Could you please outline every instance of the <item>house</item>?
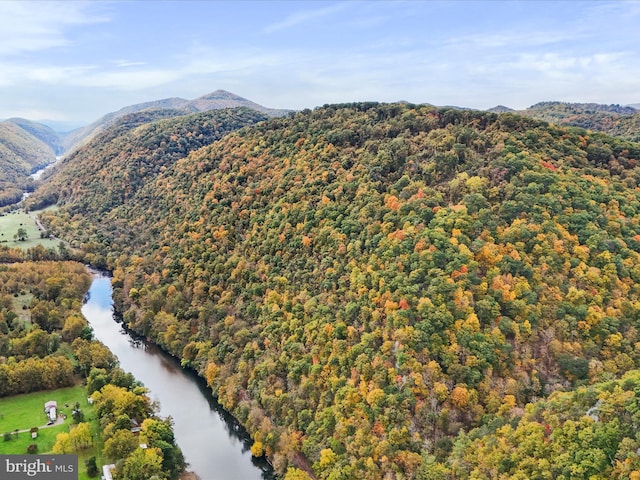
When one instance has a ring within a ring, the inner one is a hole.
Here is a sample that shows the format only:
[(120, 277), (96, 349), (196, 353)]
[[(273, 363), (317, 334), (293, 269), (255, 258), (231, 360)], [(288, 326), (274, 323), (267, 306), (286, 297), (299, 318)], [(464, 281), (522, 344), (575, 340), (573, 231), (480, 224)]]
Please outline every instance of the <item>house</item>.
[(44, 410), (51, 422), (55, 422), (57, 418), (57, 402), (55, 401), (47, 401), (44, 406)]
[(131, 426), (131, 430), (130, 428), (131, 433), (135, 434), (139, 434), (141, 430), (141, 428), (137, 420), (133, 419), (130, 420)]
[(113, 480), (112, 474), (111, 471), (115, 468), (115, 464), (109, 464), (107, 465), (103, 465), (102, 470), (103, 470), (102, 479), (105, 480)]

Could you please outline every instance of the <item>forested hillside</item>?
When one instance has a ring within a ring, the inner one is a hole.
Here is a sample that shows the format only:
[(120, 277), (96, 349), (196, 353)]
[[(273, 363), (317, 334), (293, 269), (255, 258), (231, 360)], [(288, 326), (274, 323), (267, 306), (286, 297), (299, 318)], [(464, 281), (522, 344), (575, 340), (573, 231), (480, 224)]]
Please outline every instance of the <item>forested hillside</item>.
[(640, 141), (640, 111), (630, 106), (573, 103), (557, 102), (540, 102), (519, 113), (524, 115), (562, 125), (570, 125), (592, 130), (599, 131), (633, 141)]
[[(56, 203), (62, 207), (62, 211), (49, 221), (59, 233), (69, 238), (74, 246), (82, 242), (85, 248), (97, 254), (89, 260), (95, 265), (105, 266), (102, 253), (105, 247), (112, 243), (131, 248), (143, 243), (163, 228), (167, 211), (172, 207), (172, 194), (162, 198), (155, 193), (155, 183), (158, 176), (179, 159), (191, 152), (220, 138), (231, 131), (269, 118), (253, 110), (240, 108), (177, 116), (174, 110), (150, 110), (125, 116), (87, 145), (73, 153), (60, 164), (50, 180), (29, 199), (28, 207), (37, 208)], [(70, 221), (75, 215), (77, 222)]]
[[(100, 250), (114, 274), (114, 294), (128, 326), (154, 340), (205, 377), (222, 404), (242, 422), (254, 438), (253, 454), (266, 454), (287, 478), (366, 479), (423, 478), (532, 478), (523, 462), (534, 454), (481, 458), (476, 453), (510, 441), (516, 446), (528, 431), (540, 432), (539, 444), (562, 455), (571, 448), (545, 443), (544, 435), (559, 439), (601, 397), (600, 407), (615, 401), (603, 393), (619, 387), (612, 383), (588, 388), (588, 398), (559, 396), (556, 392), (615, 379), (640, 366), (639, 346), (640, 295), (640, 145), (573, 127), (561, 127), (510, 113), (497, 114), (400, 104), (369, 104), (330, 106), (264, 122), (229, 135), (155, 171), (146, 183), (154, 148), (140, 155), (147, 125), (83, 154), (94, 161), (56, 185), (61, 212), (47, 221), (54, 233), (71, 238), (81, 234), (92, 261)], [(563, 478), (630, 477), (636, 424), (590, 446), (598, 459), (566, 454), (561, 467), (575, 472)], [(574, 416), (535, 413), (566, 399), (577, 404)], [(598, 426), (627, 419), (627, 404), (616, 407)], [(549, 468), (539, 478), (559, 478), (567, 472)], [(635, 392), (633, 376), (621, 388), (623, 392)], [(98, 199), (117, 199), (101, 211)], [(160, 227), (147, 237), (150, 218)], [(631, 458), (624, 472), (616, 464)], [(110, 175), (95, 183), (99, 171)]]
[(18, 202), (22, 197), (24, 191), (32, 188), (33, 182), (29, 175), (39, 168), (55, 161), (55, 149), (33, 133), (43, 134), (47, 127), (30, 122), (19, 119), (15, 119), (0, 122), (0, 207)]
[(640, 463), (638, 433), (640, 406), (640, 373), (635, 369), (617, 380), (579, 387), (574, 391), (553, 393), (549, 398), (527, 406), (525, 411), (513, 409), (506, 415), (458, 437), (447, 460), (439, 462), (433, 457), (428, 459), (430, 473), (427, 478), (437, 479), (454, 478), (476, 479), (493, 478), (551, 478), (603, 480), (614, 478), (635, 479), (640, 478)]
[(29, 133), (48, 146), (52, 149), (55, 155), (61, 155), (64, 151), (62, 144), (62, 140), (59, 134), (50, 127), (46, 125), (18, 117), (7, 120), (8, 123), (12, 123)]

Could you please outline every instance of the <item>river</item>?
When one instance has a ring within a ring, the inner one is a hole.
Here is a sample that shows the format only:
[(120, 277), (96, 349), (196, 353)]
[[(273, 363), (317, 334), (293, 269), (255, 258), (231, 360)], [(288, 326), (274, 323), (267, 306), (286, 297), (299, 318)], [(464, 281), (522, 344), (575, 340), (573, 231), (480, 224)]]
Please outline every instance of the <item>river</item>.
[(150, 398), (160, 403), (160, 414), (164, 417), (171, 416), (174, 422), (175, 437), (189, 465), (188, 470), (194, 472), (203, 480), (271, 480), (275, 478), (268, 463), (255, 460), (250, 453), (250, 440), (240, 425), (217, 404), (203, 380), (196, 375), (181, 368), (177, 361), (154, 345), (134, 338), (114, 320), (111, 283), (109, 278), (103, 275), (96, 275), (89, 291), (88, 299), (81, 311), (94, 330), (95, 337), (107, 346), (118, 358), (121, 366), (125, 371), (129, 371), (149, 389)]
[(50, 168), (56, 165), (59, 160), (63, 157), (60, 156), (55, 156), (55, 161), (49, 164), (38, 170), (30, 175), (33, 180), (40, 180), (45, 171)]

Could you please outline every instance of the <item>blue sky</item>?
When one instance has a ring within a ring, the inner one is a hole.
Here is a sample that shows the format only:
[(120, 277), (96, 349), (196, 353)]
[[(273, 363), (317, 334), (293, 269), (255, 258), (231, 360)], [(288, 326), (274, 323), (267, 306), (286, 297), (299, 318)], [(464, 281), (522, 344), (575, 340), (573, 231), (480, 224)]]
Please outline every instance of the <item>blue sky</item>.
[(77, 127), (130, 104), (170, 97), (194, 98), (222, 88), (269, 107), (301, 109), (331, 103), (367, 100), (388, 102), (397, 100), (485, 109), (500, 104), (520, 109), (545, 100), (628, 104), (640, 102), (640, 1), (456, 1), (232, 1), (71, 1), (55, 2), (2, 0), (0, 6), (0, 118), (19, 116)]

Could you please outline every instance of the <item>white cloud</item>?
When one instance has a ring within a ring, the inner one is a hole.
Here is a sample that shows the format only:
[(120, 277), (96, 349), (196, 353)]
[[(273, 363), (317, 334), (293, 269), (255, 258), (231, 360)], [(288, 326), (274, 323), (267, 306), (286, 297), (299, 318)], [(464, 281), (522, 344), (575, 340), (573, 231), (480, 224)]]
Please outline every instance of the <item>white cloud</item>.
[(35, 121), (42, 120), (58, 121), (63, 122), (68, 120), (68, 115), (60, 111), (35, 108), (23, 108), (21, 109), (14, 109), (4, 112), (0, 110), (0, 117), (4, 118), (13, 117), (31, 119), (35, 119)]
[[(495, 22), (496, 27), (482, 31), (483, 22), (438, 25), (439, 12), (458, 2), (390, 2), (292, 3), (280, 20), (227, 41), (209, 32), (161, 31), (139, 33), (140, 24), (119, 10), (127, 2), (10, 2), (0, 0), (0, 93), (5, 99), (21, 96), (28, 106), (16, 104), (16, 111), (25, 112), (37, 105), (34, 98), (51, 108), (105, 113), (131, 103), (173, 96), (192, 98), (222, 87), (268, 106), (303, 108), (328, 103), (362, 100), (426, 102), (486, 108), (500, 103), (519, 108), (545, 99), (604, 101), (611, 103), (638, 102), (637, 81), (640, 76), (640, 59), (637, 50), (639, 30), (630, 28), (640, 7), (640, 2), (595, 3), (595, 8), (578, 8), (566, 21), (530, 22), (520, 18)], [(83, 48), (70, 48), (88, 31), (84, 26), (100, 22), (111, 22), (91, 29)], [(113, 22), (99, 11), (105, 8), (113, 10)], [(312, 38), (318, 32), (326, 32), (324, 37)], [(292, 41), (281, 42), (290, 33)], [(311, 5), (307, 11), (296, 10)], [(608, 25), (605, 36), (602, 25)]]
[(29, 82), (52, 85), (66, 83), (71, 79), (84, 77), (90, 72), (96, 69), (96, 66), (67, 66), (45, 65), (34, 65), (4, 62), (0, 60), (0, 86), (5, 86), (20, 85)]
[(72, 45), (72, 41), (65, 33), (67, 27), (75, 25), (95, 23), (109, 21), (105, 16), (89, 12), (95, 4), (79, 1), (52, 2), (8, 1), (0, 1), (0, 55), (16, 55), (26, 52), (31, 52)]
[(115, 66), (119, 67), (120, 68), (126, 68), (130, 67), (143, 66), (147, 65), (147, 62), (142, 62), (128, 61), (120, 60), (122, 61), (118, 61), (114, 62)]
[(321, 8), (296, 12), (288, 16), (279, 22), (273, 23), (267, 26), (263, 30), (264, 33), (272, 33), (294, 27), (304, 23), (313, 22), (330, 15), (344, 10), (349, 5), (345, 2)]
[(549, 46), (555, 44), (560, 44), (566, 42), (572, 42), (587, 38), (588, 35), (583, 32), (573, 31), (539, 31), (518, 32), (512, 31), (484, 33), (458, 36), (450, 38), (445, 41), (445, 45), (452, 46), (460, 46), (468, 48), (486, 48), (491, 49), (506, 48), (510, 49)]

